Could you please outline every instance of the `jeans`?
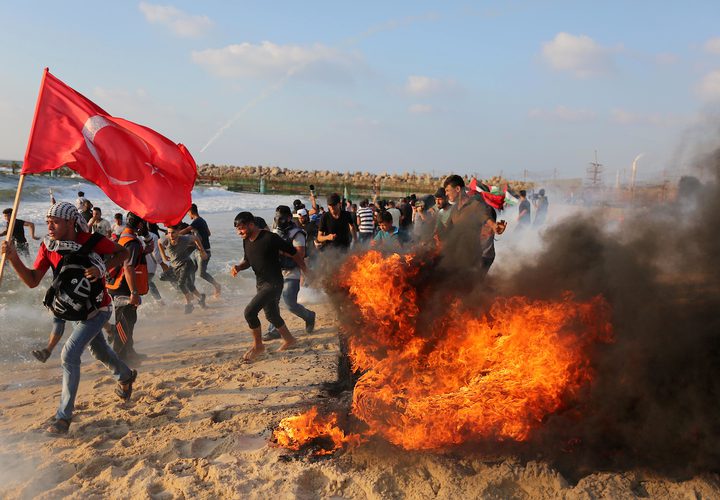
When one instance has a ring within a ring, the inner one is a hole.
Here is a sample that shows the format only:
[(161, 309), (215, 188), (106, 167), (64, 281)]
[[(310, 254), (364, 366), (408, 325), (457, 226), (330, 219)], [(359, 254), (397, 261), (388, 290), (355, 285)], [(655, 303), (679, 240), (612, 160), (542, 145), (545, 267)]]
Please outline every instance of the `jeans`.
[[(297, 299), (300, 288), (300, 279), (285, 279), (282, 295), (285, 304), (290, 312), (307, 322), (312, 318), (314, 313), (298, 303)], [(276, 328), (271, 324), (268, 331), (272, 331)]]
[(74, 329), (64, 344), (61, 355), (63, 374), (62, 390), (60, 404), (56, 414), (57, 419), (71, 420), (80, 379), (80, 371), (81, 355), (88, 344), (93, 356), (111, 370), (118, 381), (128, 380), (131, 376), (131, 372), (127, 365), (119, 359), (114, 351), (110, 348), (101, 332), (103, 326), (108, 320), (111, 314), (110, 310), (101, 310), (94, 317), (82, 322), (76, 322)]
[(198, 253), (195, 258), (195, 263), (200, 272), (200, 277), (211, 284), (217, 288), (218, 284), (211, 275), (207, 272), (207, 268), (211, 255), (211, 251), (207, 249), (204, 251), (206, 251), (208, 258), (204, 261)]
[(178, 287), (182, 293), (186, 295), (197, 291), (194, 284), (196, 268), (195, 263), (189, 259), (184, 261), (175, 267), (174, 270), (176, 274)]

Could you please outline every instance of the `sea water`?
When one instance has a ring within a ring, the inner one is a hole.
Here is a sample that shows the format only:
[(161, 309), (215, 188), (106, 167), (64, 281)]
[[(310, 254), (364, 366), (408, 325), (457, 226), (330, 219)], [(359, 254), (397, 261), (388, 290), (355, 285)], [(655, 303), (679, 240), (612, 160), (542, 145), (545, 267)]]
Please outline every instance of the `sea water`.
[[(201, 216), (205, 217), (211, 231), (211, 259), (207, 270), (223, 287), (223, 301), (237, 301), (239, 318), (242, 324), (242, 310), (254, 291), (255, 278), (251, 271), (245, 271), (234, 279), (229, 275), (230, 267), (243, 259), (242, 241), (234, 230), (233, 219), (238, 212), (247, 210), (265, 218), (268, 223), (272, 223), (275, 207), (281, 204), (291, 205), (296, 196), (230, 192), (221, 187), (196, 186), (192, 194), (193, 202), (197, 203)], [(51, 280), (51, 270), (36, 289), (30, 289), (21, 282), (7, 262), (0, 290), (0, 366), (18, 362), (36, 362), (29, 351), (44, 346), (51, 328), (51, 314), (41, 303)], [(87, 199), (102, 209), (103, 217), (112, 222), (113, 215), (118, 212), (125, 213), (96, 186), (80, 178), (37, 176), (26, 176), (18, 214), (19, 218), (35, 224), (36, 236), (42, 237), (46, 235), (45, 215), (50, 204), (49, 190), (52, 189), (56, 200), (75, 203), (78, 191), (83, 191)], [(184, 301), (180, 294), (156, 276), (155, 281), (170, 308), (163, 308), (149, 295), (143, 298), (144, 303), (139, 310), (138, 325), (161, 319), (163, 314), (182, 314), (181, 306)], [(18, 182), (18, 176), (0, 169), (0, 210), (12, 206)], [(27, 227), (26, 234), (30, 247), (30, 258), (25, 261), (31, 267), (41, 242), (32, 240)], [(213, 287), (198, 276), (195, 287), (209, 296), (214, 292)], [(308, 199), (302, 201), (309, 205)], [(184, 221), (191, 222), (187, 216)], [(5, 228), (3, 220), (0, 227)]]

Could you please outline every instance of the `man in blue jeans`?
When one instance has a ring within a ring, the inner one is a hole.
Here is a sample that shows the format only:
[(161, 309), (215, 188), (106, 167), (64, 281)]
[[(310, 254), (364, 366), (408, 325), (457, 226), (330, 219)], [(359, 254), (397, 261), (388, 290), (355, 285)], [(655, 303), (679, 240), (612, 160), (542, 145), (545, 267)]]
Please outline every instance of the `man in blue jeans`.
[[(306, 333), (310, 333), (314, 330), (316, 314), (297, 302), (300, 286), (301, 271), (294, 259), (285, 255), (281, 255), (281, 266), (284, 283), (282, 295), (285, 304), (290, 312), (304, 320)], [(301, 261), (305, 258), (306, 236), (305, 232), (293, 222), (292, 215), (289, 206), (277, 206), (273, 232), (277, 234), (284, 240), (292, 244), (297, 253), (296, 258)], [(280, 334), (271, 324), (263, 338), (266, 341), (280, 339)]]
[[(107, 343), (102, 333), (102, 328), (111, 315), (111, 299), (103, 287), (103, 297), (99, 308), (91, 313), (85, 321), (78, 321), (62, 350), (61, 356), (63, 372), (63, 380), (60, 404), (54, 418), (54, 422), (45, 430), (52, 434), (66, 434), (70, 426), (80, 379), (80, 365), (82, 352), (88, 345), (93, 356), (111, 370), (118, 383), (115, 393), (124, 401), (130, 398), (137, 373), (120, 360)], [(48, 235), (40, 246), (33, 268), (29, 268), (24, 265), (12, 243), (3, 242), (0, 251), (5, 254), (21, 280), (30, 288), (37, 287), (50, 266), (56, 275), (58, 265), (62, 259), (61, 252), (76, 251), (91, 238), (86, 222), (72, 204), (65, 202), (52, 204), (46, 216)], [(108, 262), (110, 266), (121, 266), (127, 256), (126, 249), (104, 237), (95, 244), (90, 256), (95, 265), (86, 268), (84, 275), (90, 281), (103, 280), (104, 286), (102, 255), (110, 256)]]

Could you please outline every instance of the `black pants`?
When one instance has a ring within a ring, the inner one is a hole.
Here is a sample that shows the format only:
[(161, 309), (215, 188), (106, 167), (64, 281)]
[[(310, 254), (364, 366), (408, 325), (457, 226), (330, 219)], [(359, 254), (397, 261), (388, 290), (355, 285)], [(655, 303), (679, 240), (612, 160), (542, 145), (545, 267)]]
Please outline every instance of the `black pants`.
[(279, 304), (283, 289), (283, 282), (273, 284), (269, 283), (263, 283), (256, 285), (257, 292), (245, 308), (244, 313), (245, 318), (250, 328), (253, 329), (260, 328), (261, 324), (258, 316), (261, 309), (264, 311), (266, 319), (274, 326), (278, 329), (284, 326), (285, 322), (280, 315)]
[(188, 259), (175, 267), (174, 270), (177, 277), (177, 281), (178, 287), (183, 294), (193, 293), (197, 291), (194, 285), (196, 268), (195, 264), (192, 260)]
[(137, 321), (137, 306), (129, 304), (127, 305), (115, 308), (115, 326), (111, 340), (113, 349), (122, 360), (130, 354), (134, 353), (133, 340), (134, 327)]

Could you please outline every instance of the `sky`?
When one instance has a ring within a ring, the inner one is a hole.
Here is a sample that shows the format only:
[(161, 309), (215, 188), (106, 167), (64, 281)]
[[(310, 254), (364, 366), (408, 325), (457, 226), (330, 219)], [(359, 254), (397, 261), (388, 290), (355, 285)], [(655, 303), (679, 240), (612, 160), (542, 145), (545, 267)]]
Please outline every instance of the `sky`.
[(115, 116), (146, 125), (187, 146), (198, 163), (275, 166), (311, 170), (479, 174), (482, 178), (500, 174), (510, 178), (582, 177), (596, 150), (608, 184), (628, 177), (632, 162), (640, 153), (639, 175), (676, 175), (687, 170), (695, 136), (717, 130), (720, 101), (720, 1), (480, 1), (476, 2), (384, 1), (343, 2), (333, 1), (173, 1), (166, 3), (120, 1), (4, 1), (0, 3), (0, 60), (4, 70), (0, 79), (0, 159), (23, 158), (43, 67)]

